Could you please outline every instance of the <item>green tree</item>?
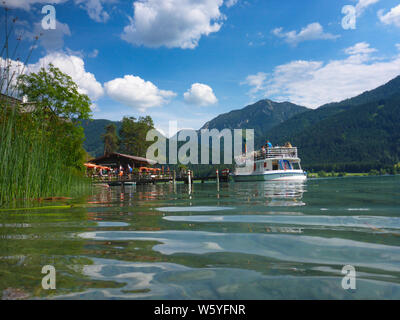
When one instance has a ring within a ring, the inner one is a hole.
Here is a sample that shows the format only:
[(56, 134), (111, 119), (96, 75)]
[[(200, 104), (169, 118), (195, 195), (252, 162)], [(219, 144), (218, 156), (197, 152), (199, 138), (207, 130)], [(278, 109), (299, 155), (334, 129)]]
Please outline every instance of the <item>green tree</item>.
[(32, 134), (51, 137), (54, 142), (52, 145), (52, 150), (63, 150), (63, 155), (65, 159), (65, 166), (74, 167), (77, 169), (82, 169), (84, 160), (86, 154), (82, 146), (84, 139), (84, 134), (83, 129), (80, 125), (80, 120), (89, 119), (91, 114), (90, 106), (91, 102), (88, 96), (78, 92), (78, 86), (73, 81), (71, 77), (63, 73), (51, 64), (46, 68), (42, 68), (36, 73), (25, 74), (18, 77), (18, 87), (20, 94), (27, 97), (29, 104), (28, 111), (31, 111), (32, 119), (40, 124), (39, 129)]
[(34, 112), (38, 113), (49, 112), (58, 117), (71, 120), (86, 119), (90, 119), (91, 110), (90, 108), (91, 102), (88, 96), (79, 92), (77, 84), (73, 81), (71, 77), (61, 72), (62, 71), (51, 64), (47, 68), (41, 68), (38, 73), (30, 73), (19, 76), (18, 81), (18, 88), (21, 94), (27, 97), (29, 102), (34, 103)]
[(116, 132), (116, 127), (114, 124), (110, 124), (106, 126), (106, 133), (102, 135), (102, 137), (104, 144), (104, 155), (112, 153), (117, 151), (119, 143), (119, 139)]
[(140, 117), (137, 119), (134, 117), (124, 117), (122, 121), (122, 125), (119, 133), (121, 140), (120, 147), (120, 151), (127, 154), (144, 157), (146, 156), (146, 152), (148, 148), (153, 142), (146, 141), (146, 136), (149, 130), (154, 129), (154, 124), (152, 119), (149, 115), (145, 117)]

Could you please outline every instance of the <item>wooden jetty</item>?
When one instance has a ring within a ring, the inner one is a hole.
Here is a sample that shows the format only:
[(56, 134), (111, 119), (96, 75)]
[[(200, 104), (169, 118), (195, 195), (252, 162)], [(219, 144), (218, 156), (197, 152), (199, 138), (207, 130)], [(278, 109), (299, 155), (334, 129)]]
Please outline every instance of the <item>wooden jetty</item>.
[[(121, 186), (133, 184), (138, 185), (152, 184), (171, 183), (182, 182), (186, 184), (192, 184), (199, 181), (202, 183), (209, 181), (214, 181), (218, 183), (230, 180), (229, 179), (229, 169), (224, 169), (220, 175), (217, 169), (215, 176), (194, 177), (192, 171), (190, 170), (177, 176), (176, 171), (169, 171), (165, 172), (159, 168), (148, 168), (147, 166), (152, 166), (157, 163), (153, 160), (135, 156), (118, 153), (110, 153), (98, 158), (90, 160), (87, 166), (91, 165), (95, 167), (103, 168), (124, 168), (122, 176), (110, 174), (104, 176), (98, 175), (92, 177), (93, 183), (98, 184), (107, 184), (110, 186)], [(125, 168), (135, 168), (135, 172), (130, 172)]]
[(207, 182), (216, 182), (216, 183), (229, 181), (229, 175), (219, 175), (218, 173), (214, 176), (194, 177), (191, 171), (186, 174), (178, 177), (173, 173), (169, 175), (164, 175), (154, 176), (137, 174), (120, 176), (116, 177), (97, 177), (93, 178), (93, 183), (98, 184), (107, 184), (110, 186), (133, 185), (160, 184), (182, 182), (186, 184), (198, 182), (204, 183)]

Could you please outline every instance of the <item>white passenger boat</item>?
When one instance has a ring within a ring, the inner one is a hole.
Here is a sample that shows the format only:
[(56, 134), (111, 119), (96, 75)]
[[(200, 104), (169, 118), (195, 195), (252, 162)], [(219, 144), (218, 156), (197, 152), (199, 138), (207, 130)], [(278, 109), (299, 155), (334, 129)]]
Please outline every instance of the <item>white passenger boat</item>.
[(307, 177), (306, 173), (302, 170), (299, 157), (298, 156), (297, 148), (293, 147), (271, 147), (260, 151), (256, 151), (249, 155), (239, 157), (235, 159), (236, 165), (235, 171), (233, 177), (236, 182), (247, 181), (305, 181)]

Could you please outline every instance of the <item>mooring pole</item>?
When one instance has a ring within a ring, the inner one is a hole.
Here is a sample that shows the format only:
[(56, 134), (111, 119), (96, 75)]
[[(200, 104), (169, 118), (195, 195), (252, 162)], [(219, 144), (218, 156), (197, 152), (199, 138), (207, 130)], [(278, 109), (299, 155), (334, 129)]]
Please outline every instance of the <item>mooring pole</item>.
[(176, 173), (174, 169), (173, 171), (173, 183), (175, 186), (176, 182)]
[(217, 188), (219, 192), (219, 186), (220, 182), (219, 175), (219, 171), (217, 168), (216, 172), (216, 176)]
[(191, 182), (191, 170), (188, 170), (188, 186), (189, 194), (191, 194), (192, 185)]

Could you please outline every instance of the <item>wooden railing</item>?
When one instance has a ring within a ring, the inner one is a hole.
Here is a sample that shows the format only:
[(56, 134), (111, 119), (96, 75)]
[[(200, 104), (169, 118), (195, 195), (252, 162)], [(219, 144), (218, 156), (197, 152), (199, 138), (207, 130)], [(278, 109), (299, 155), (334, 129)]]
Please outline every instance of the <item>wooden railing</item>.
[(99, 174), (91, 176), (92, 180), (97, 182), (101, 181), (106, 182), (126, 182), (131, 181), (152, 180), (160, 180), (173, 179), (173, 175), (172, 173), (166, 174), (168, 173), (162, 174), (155, 174), (157, 175), (146, 173), (133, 173), (131, 174), (125, 174), (121, 176), (113, 174), (114, 175), (99, 175)]

